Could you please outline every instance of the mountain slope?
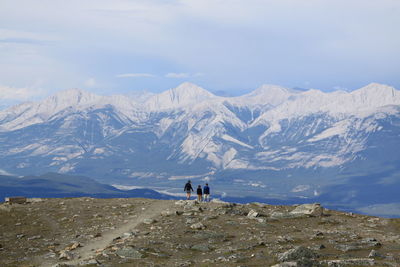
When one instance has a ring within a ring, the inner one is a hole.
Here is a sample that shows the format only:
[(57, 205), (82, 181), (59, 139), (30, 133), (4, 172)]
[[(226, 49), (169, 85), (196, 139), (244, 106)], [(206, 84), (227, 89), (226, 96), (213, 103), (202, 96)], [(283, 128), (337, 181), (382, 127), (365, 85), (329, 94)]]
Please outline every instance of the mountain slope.
[(319, 195), (325, 187), (343, 182), (367, 168), (369, 174), (380, 174), (382, 169), (388, 170), (386, 179), (398, 174), (400, 157), (396, 152), (400, 146), (400, 92), (386, 85), (372, 84), (352, 92), (341, 91), (326, 93), (317, 90), (297, 91), (277, 86), (265, 85), (249, 94), (237, 97), (218, 97), (193, 84), (185, 83), (178, 87), (156, 95), (145, 95), (143, 104), (124, 96), (98, 96), (78, 90), (65, 91), (39, 102), (21, 104), (0, 112), (0, 163), (4, 172), (22, 175), (56, 172), (93, 177), (105, 183), (132, 184), (155, 188), (168, 188), (169, 193), (181, 193), (180, 183), (182, 179), (211, 180), (220, 194), (247, 194), (256, 196), (311, 197)]

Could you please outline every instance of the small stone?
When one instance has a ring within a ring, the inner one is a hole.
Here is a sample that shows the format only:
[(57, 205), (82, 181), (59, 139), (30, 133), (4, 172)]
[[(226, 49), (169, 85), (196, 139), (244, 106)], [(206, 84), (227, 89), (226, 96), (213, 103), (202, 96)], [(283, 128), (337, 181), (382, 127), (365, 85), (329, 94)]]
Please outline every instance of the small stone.
[(51, 258), (56, 258), (56, 253), (52, 252), (50, 252), (46, 254), (45, 253), (44, 258), (48, 258), (46, 259)]
[(102, 234), (100, 233), (96, 233), (94, 236), (94, 238), (97, 238), (102, 236)]
[(378, 252), (375, 250), (371, 250), (371, 251), (368, 256), (370, 258), (382, 258), (382, 255)]
[(79, 263), (79, 266), (85, 266), (94, 265), (98, 265), (101, 263), (95, 259), (88, 259), (90, 260), (83, 261)]
[(60, 251), (59, 259), (62, 260), (69, 260), (73, 259), (73, 254), (71, 252), (63, 250), (64, 251)]
[(69, 248), (69, 250), (74, 250), (79, 247), (83, 247), (82, 246), (79, 242), (74, 242)]
[(168, 210), (165, 210), (161, 212), (161, 216), (168, 217), (173, 215), (174, 213), (172, 211)]
[(200, 222), (193, 224), (189, 227), (196, 230), (201, 230), (206, 228), (206, 226)]
[(158, 222), (154, 219), (144, 219), (143, 222), (145, 224), (152, 224)]
[(285, 262), (283, 263), (277, 264), (270, 267), (298, 267), (298, 266), (297, 262)]
[(39, 235), (37, 235), (35, 236), (29, 237), (28, 240), (33, 240), (39, 239), (43, 238)]
[(123, 233), (123, 237), (127, 237), (125, 238), (133, 236), (133, 233), (131, 232), (125, 232), (127, 233)]

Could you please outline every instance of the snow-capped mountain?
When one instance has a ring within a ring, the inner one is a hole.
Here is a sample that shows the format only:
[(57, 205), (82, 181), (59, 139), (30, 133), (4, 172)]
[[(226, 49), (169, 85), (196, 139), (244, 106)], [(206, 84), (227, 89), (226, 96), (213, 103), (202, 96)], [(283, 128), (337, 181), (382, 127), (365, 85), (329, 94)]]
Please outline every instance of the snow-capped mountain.
[(372, 84), (352, 92), (339, 91), (328, 93), (317, 90), (299, 91), (266, 84), (246, 95), (235, 97), (219, 97), (194, 84), (186, 83), (162, 93), (131, 97), (125, 96), (101, 96), (75, 89), (60, 92), (39, 102), (23, 103), (0, 112), (1, 171), (19, 175), (30, 174), (39, 174), (50, 171), (84, 175), (106, 180), (111, 179), (120, 181), (130, 179), (144, 184), (152, 178), (170, 181), (188, 177), (214, 179), (232, 184), (236, 183), (266, 190), (277, 190), (277, 182), (284, 180), (286, 192), (318, 194), (318, 187), (303, 183), (325, 183), (318, 175), (322, 172), (332, 180), (345, 173), (353, 175), (362, 167), (370, 172), (384, 169), (393, 176), (400, 172), (398, 150), (400, 146), (400, 92), (391, 86)]

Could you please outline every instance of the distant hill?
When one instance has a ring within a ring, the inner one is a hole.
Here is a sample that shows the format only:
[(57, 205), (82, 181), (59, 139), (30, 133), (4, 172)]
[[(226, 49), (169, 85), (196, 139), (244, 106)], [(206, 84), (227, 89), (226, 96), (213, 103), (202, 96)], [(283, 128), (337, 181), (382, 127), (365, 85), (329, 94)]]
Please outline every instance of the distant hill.
[(109, 185), (99, 183), (90, 178), (82, 176), (77, 176), (65, 175), (54, 173), (49, 173), (39, 176), (31, 176), (17, 177), (0, 175), (0, 201), (3, 201), (6, 196), (20, 196), (46, 198), (75, 197), (84, 197), (82, 196), (101, 198), (117, 198), (138, 197), (160, 199), (173, 199), (175, 198), (168, 195), (162, 194), (150, 189), (143, 189), (121, 190)]

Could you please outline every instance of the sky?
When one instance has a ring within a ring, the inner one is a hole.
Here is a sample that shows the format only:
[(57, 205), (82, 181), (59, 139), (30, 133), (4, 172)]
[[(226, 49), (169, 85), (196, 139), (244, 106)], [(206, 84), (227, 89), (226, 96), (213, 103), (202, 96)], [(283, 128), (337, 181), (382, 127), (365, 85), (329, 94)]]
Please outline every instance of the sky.
[(126, 94), (136, 91), (160, 92), (177, 86), (186, 81), (194, 83), (212, 92), (229, 95), (236, 95), (251, 91), (264, 84), (275, 84), (291, 88), (316, 88), (324, 91), (358, 89), (372, 82), (387, 84), (400, 90), (400, 1), (394, 0), (181, 0), (0, 0), (0, 99), (7, 101), (23, 101), (39, 98), (67, 88), (79, 88), (104, 95), (117, 94)]

